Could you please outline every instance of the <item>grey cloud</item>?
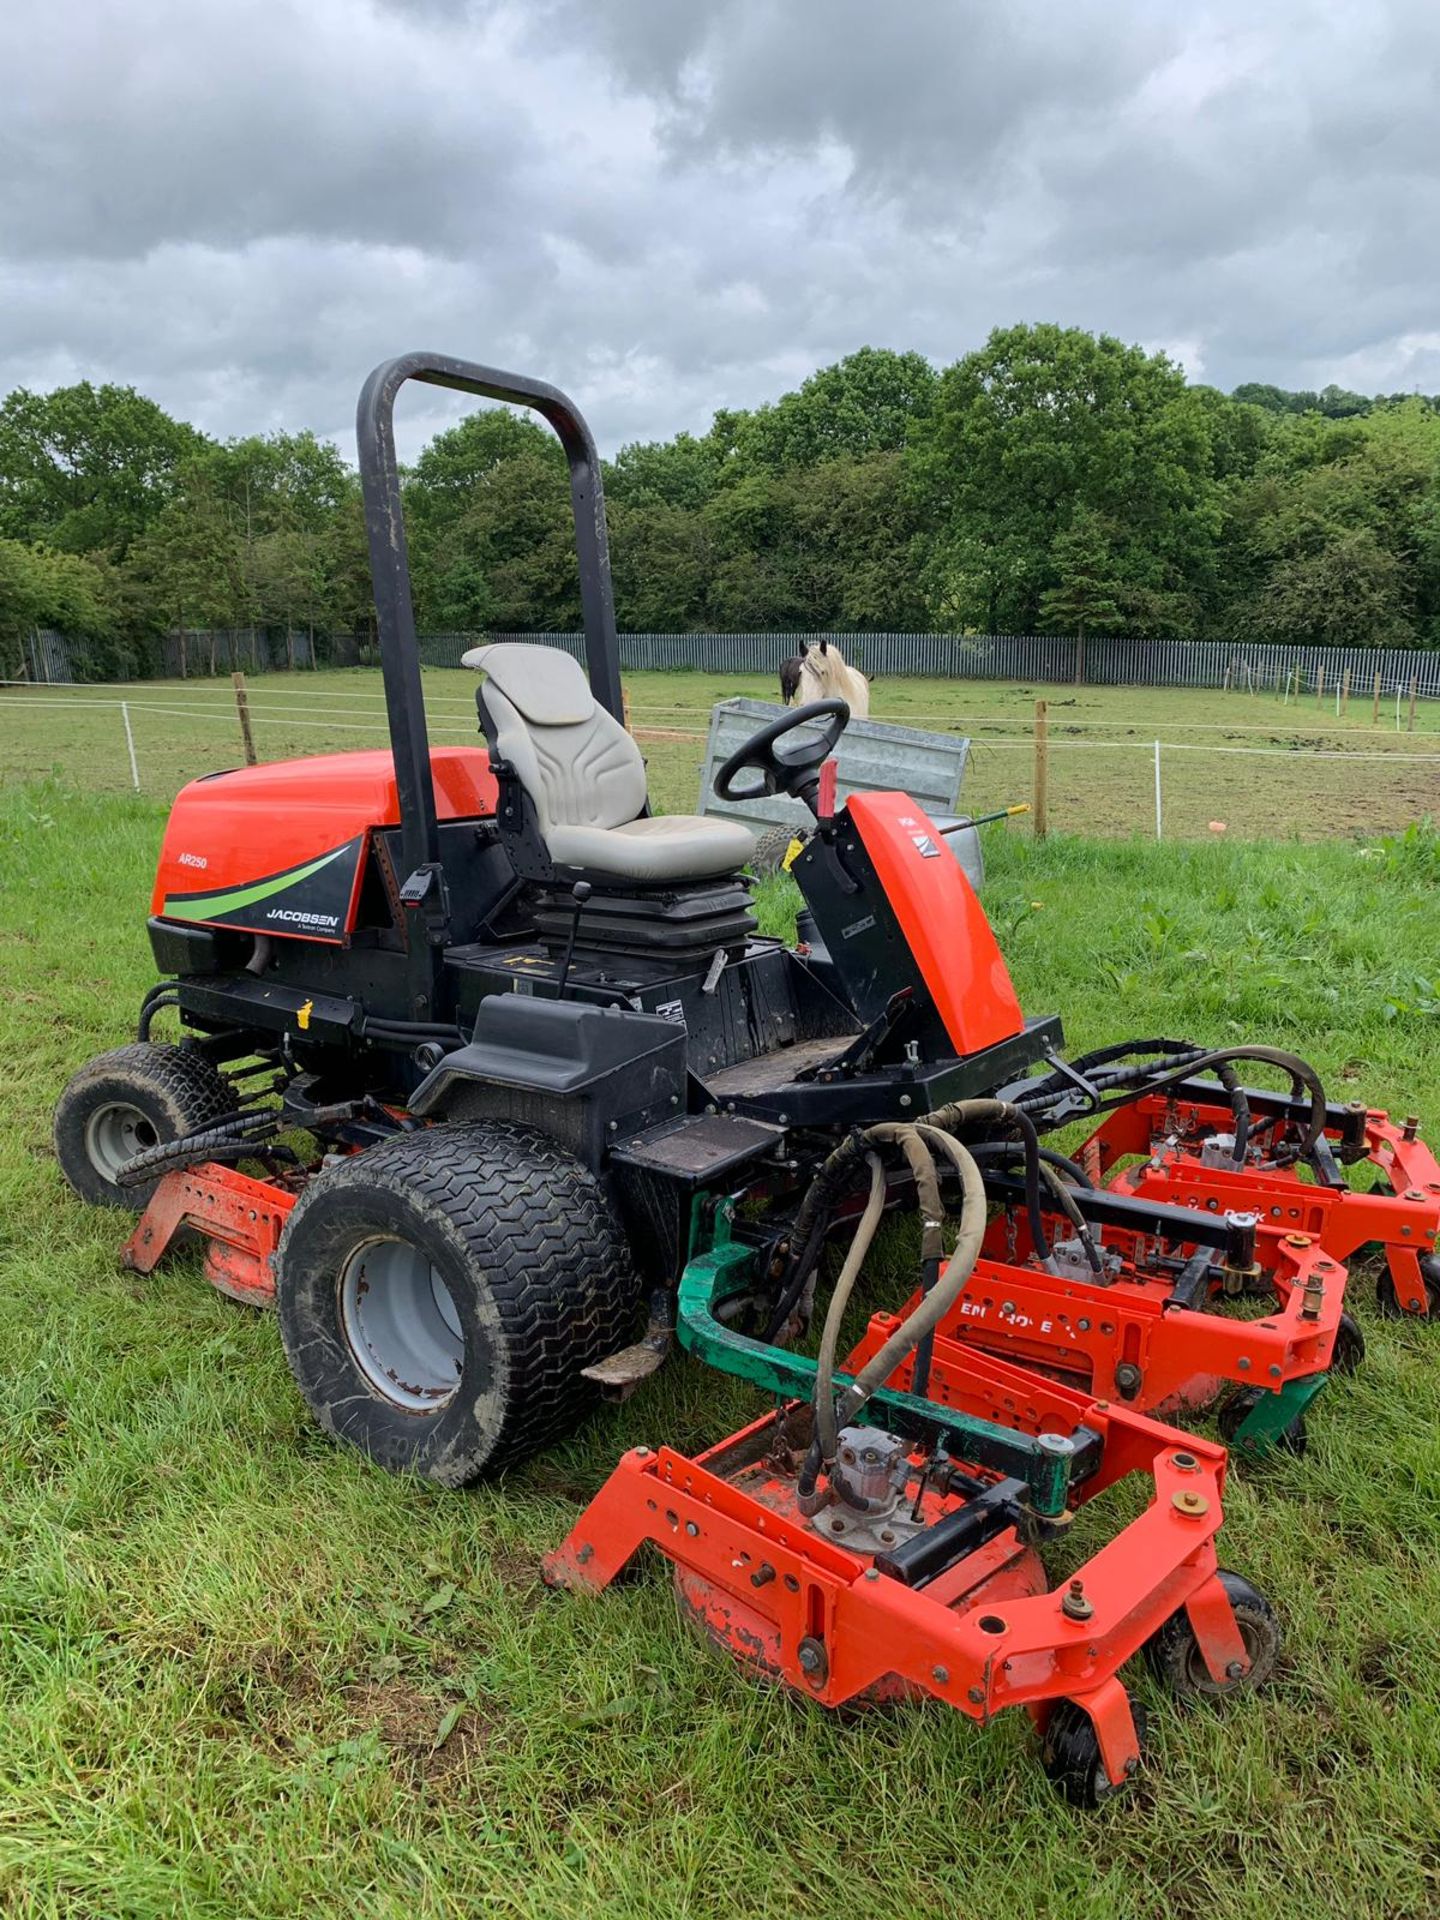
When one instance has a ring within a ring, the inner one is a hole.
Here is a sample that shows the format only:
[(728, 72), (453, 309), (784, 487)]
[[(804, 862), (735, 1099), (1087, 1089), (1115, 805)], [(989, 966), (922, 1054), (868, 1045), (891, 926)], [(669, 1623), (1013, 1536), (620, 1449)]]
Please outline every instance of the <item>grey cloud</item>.
[[(1137, 1), (921, 0), (884, 10), (853, 0), (373, 0), (129, 0), (70, 0), (0, 15), (0, 66), (12, 80), (0, 126), (0, 389), (86, 377), (130, 381), (216, 433), (308, 424), (347, 443), (354, 394), (367, 367), (385, 354), (427, 344), (544, 374), (578, 394), (605, 444), (703, 427), (716, 406), (757, 404), (861, 343), (917, 348), (944, 363), (1016, 319), (1059, 319), (1174, 348), (1209, 380), (1440, 386), (1436, 249), (1440, 188), (1432, 105), (1440, 78), (1440, 18), (1421, 0), (1367, 6), (1201, 0), (1184, 10)], [(403, 429), (409, 449), (454, 413), (432, 392), (407, 401)]]

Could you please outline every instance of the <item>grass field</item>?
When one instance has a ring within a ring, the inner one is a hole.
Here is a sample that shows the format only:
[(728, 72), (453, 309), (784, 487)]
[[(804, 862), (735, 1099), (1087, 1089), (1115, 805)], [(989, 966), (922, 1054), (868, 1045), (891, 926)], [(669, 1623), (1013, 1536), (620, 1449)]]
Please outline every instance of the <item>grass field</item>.
[[(1287, 1654), (1273, 1690), (1220, 1711), (1183, 1712), (1139, 1675), (1153, 1730), (1153, 1764), (1132, 1795), (1094, 1816), (1067, 1810), (1034, 1765), (1023, 1716), (980, 1730), (938, 1706), (845, 1721), (753, 1687), (680, 1630), (661, 1568), (595, 1602), (545, 1592), (537, 1564), (626, 1444), (714, 1440), (758, 1405), (736, 1384), (681, 1361), (560, 1450), (479, 1491), (451, 1496), (389, 1479), (331, 1446), (305, 1418), (271, 1322), (209, 1291), (191, 1254), (142, 1282), (116, 1267), (123, 1222), (67, 1199), (48, 1148), (48, 1112), (69, 1070), (125, 1038), (151, 972), (143, 925), (162, 800), (12, 780), (0, 798), (0, 1909), (16, 1916), (587, 1916), (1060, 1916), (1155, 1920), (1434, 1916), (1440, 1898), (1440, 1328), (1382, 1323), (1357, 1280), (1352, 1302), (1371, 1344), (1360, 1375), (1332, 1383), (1313, 1415), (1308, 1455), (1232, 1479), (1222, 1556), (1272, 1595), (1286, 1622)], [(1062, 1008), (1075, 1048), (1142, 1031), (1267, 1039), (1303, 1049), (1340, 1093), (1398, 1106), (1440, 1129), (1440, 844), (1420, 831), (1382, 847), (1030, 839), (992, 834), (987, 902), (1030, 1010)], [(197, 769), (148, 755), (157, 791)]]
[[(1372, 700), (1356, 698), (1338, 719), (1331, 704), (1187, 689), (1043, 688), (1002, 682), (879, 680), (872, 689), (872, 717), (971, 736), (973, 743), (964, 802), (975, 813), (1031, 798), (1033, 707), (1038, 695), (1050, 705), (1049, 818), (1054, 830), (1105, 836), (1154, 833), (1154, 740), (1160, 738), (1166, 838), (1205, 838), (1218, 819), (1232, 838), (1315, 838), (1392, 831), (1440, 808), (1440, 702), (1420, 705), (1415, 732), (1396, 731), (1393, 699), (1382, 703), (1380, 723), (1371, 726)], [(118, 699), (128, 697), (143, 792), (168, 798), (183, 780), (236, 762), (240, 739), (228, 680), (136, 684), (125, 689), (0, 690), (0, 780), (53, 775), (85, 788), (123, 793), (132, 784)], [(258, 752), (265, 759), (384, 743), (385, 736), (379, 672), (355, 670), (257, 677), (249, 688)], [(637, 672), (626, 677), (633, 722), (647, 754), (656, 801), (670, 811), (694, 809), (709, 709), (715, 700), (738, 693), (774, 699), (771, 677)], [(461, 670), (428, 669), (424, 687), (435, 739), (474, 740), (474, 676)]]

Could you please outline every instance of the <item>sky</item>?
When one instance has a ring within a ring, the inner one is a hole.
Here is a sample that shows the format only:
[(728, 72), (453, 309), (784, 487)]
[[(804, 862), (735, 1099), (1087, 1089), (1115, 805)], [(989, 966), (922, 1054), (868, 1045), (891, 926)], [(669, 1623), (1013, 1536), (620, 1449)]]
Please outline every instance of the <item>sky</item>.
[[(715, 408), (759, 405), (860, 345), (920, 350), (941, 366), (981, 344), (993, 327), (1049, 319), (1165, 350), (1205, 382), (1440, 392), (1440, 7), (1423, 0), (936, 0), (92, 0), (11, 0), (0, 13), (0, 392), (87, 379), (133, 385), (218, 437), (309, 426), (353, 452), (353, 402), (365, 372), (390, 354), (427, 347), (553, 381), (580, 402), (603, 449), (707, 427)], [(402, 455), (459, 412), (443, 395), (411, 387), (398, 410)]]

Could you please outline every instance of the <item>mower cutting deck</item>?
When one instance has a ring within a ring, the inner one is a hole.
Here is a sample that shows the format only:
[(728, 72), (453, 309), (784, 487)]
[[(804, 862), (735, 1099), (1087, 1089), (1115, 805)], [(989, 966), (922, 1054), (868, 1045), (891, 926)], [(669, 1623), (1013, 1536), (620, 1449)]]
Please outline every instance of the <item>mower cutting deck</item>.
[(1047, 1242), (1037, 1257), (1027, 1222), (1000, 1183), (990, 1182), (990, 1196), (1013, 1202), (990, 1224), (982, 1256), (959, 1299), (938, 1330), (938, 1338), (1005, 1355), (1161, 1418), (1181, 1420), (1219, 1406), (1219, 1432), (1237, 1450), (1254, 1459), (1280, 1443), (1293, 1452), (1304, 1449), (1305, 1414), (1332, 1370), (1352, 1372), (1365, 1352), (1360, 1328), (1343, 1309), (1347, 1270), (1308, 1234), (1258, 1226), (1254, 1213), (1203, 1214), (1159, 1201), (1076, 1190), (1073, 1196), (1099, 1258), (1095, 1269), (1065, 1216), (1046, 1216)]
[[(1242, 1164), (1234, 1163), (1234, 1115), (1211, 1088), (1182, 1082), (1170, 1092), (1145, 1096), (1114, 1113), (1090, 1138), (1077, 1156), (1117, 1193), (1218, 1213), (1240, 1207), (1261, 1219), (1313, 1237), (1332, 1259), (1349, 1263), (1365, 1257), (1376, 1264), (1377, 1304), (1384, 1315), (1440, 1316), (1440, 1260), (1435, 1251), (1440, 1225), (1440, 1167), (1413, 1118), (1398, 1126), (1383, 1110), (1356, 1105), (1329, 1110), (1320, 1153), (1300, 1178), (1300, 1162), (1276, 1166), (1276, 1153), (1305, 1117), (1304, 1105), (1258, 1089), (1245, 1089), (1255, 1119)], [(1377, 1179), (1369, 1190), (1350, 1187), (1343, 1168), (1371, 1167)]]
[[(1118, 1673), (1143, 1648), (1159, 1678), (1180, 1694), (1226, 1695), (1268, 1679), (1278, 1651), (1279, 1631), (1265, 1598), (1215, 1560), (1226, 1459), (1223, 1447), (1183, 1436), (1131, 1410), (960, 1344), (941, 1340), (924, 1357), (900, 1316), (876, 1314), (839, 1375), (822, 1380), (822, 1364), (734, 1331), (726, 1310), (750, 1296), (758, 1250), (735, 1236), (734, 1208), (719, 1209), (711, 1250), (692, 1259), (680, 1288), (680, 1341), (709, 1363), (778, 1394), (803, 1392), (693, 1461), (665, 1447), (627, 1453), (545, 1569), (551, 1582), (579, 1589), (609, 1586), (647, 1542), (672, 1562), (681, 1607), (738, 1661), (830, 1707), (931, 1695), (982, 1723), (1007, 1706), (1025, 1706), (1043, 1733), (1042, 1764), (1068, 1798), (1092, 1807), (1125, 1782), (1139, 1763), (1145, 1726)], [(1062, 1545), (1074, 1511), (1132, 1475), (1150, 1481), (1148, 1506), (1052, 1588), (1041, 1550)], [(849, 1393), (853, 1421), (833, 1437), (825, 1486), (814, 1471), (819, 1408), (832, 1387)], [(854, 1398), (878, 1357), (881, 1381)]]

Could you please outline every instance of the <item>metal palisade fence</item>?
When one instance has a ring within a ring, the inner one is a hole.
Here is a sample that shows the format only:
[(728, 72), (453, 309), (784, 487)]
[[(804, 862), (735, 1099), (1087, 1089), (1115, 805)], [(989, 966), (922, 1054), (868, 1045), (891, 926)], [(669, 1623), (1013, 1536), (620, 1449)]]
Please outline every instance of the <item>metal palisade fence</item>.
[[(1024, 635), (980, 635), (865, 631), (822, 634), (791, 632), (621, 634), (622, 669), (776, 674), (782, 661), (822, 638), (838, 643), (847, 660), (871, 676), (1020, 681), (1044, 685), (1177, 686), (1251, 691), (1336, 688), (1347, 678), (1357, 694), (1371, 687), (1377, 671), (1387, 692), (1412, 687), (1419, 698), (1440, 699), (1440, 651), (1237, 644), (1225, 641)], [(373, 662), (373, 652), (347, 635), (313, 641), (305, 632), (278, 637), (251, 630), (166, 635), (157, 664), (158, 676), (205, 678), (213, 674)], [(554, 644), (583, 659), (583, 645), (578, 633), (431, 633), (420, 638), (422, 657), (431, 666), (458, 666), (463, 652), (486, 639)], [(35, 682), (68, 682), (93, 677), (80, 669), (81, 655), (61, 634), (40, 632), (24, 641), (23, 677)]]
[[(1048, 685), (1069, 684), (1228, 687), (1241, 691), (1280, 690), (1293, 676), (1297, 687), (1313, 687), (1318, 677), (1337, 687), (1348, 672), (1356, 691), (1369, 688), (1378, 669), (1387, 688), (1407, 686), (1414, 675), (1419, 698), (1440, 698), (1440, 651), (1283, 646), (1244, 646), (1219, 641), (1050, 636), (930, 634), (868, 631), (830, 634), (785, 632), (749, 633), (624, 634), (620, 637), (621, 665), (626, 670), (695, 670), (728, 673), (777, 672), (782, 661), (823, 637), (841, 646), (847, 660), (872, 676), (1016, 680)], [(433, 665), (454, 665), (479, 636), (435, 633), (421, 639), (423, 657)], [(579, 634), (490, 633), (485, 639), (549, 643), (584, 657)]]

